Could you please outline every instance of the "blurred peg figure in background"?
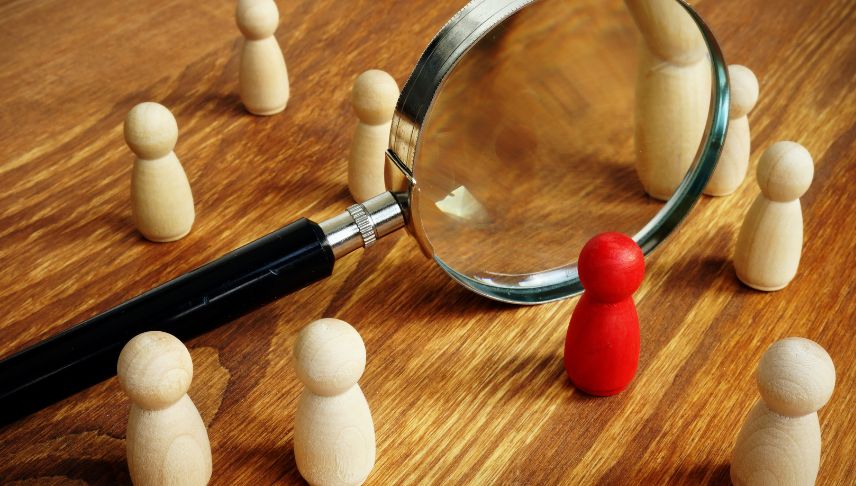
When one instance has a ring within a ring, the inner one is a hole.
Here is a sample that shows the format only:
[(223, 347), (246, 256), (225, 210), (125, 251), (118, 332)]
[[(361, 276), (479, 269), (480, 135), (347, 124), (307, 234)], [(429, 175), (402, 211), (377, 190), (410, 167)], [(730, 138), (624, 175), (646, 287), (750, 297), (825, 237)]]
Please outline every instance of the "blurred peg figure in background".
[(274, 0), (239, 0), (236, 11), (236, 22), (245, 39), (241, 48), (239, 82), (241, 99), (247, 110), (256, 115), (272, 115), (283, 111), (289, 99), (289, 81), (285, 61), (279, 45), (274, 35), (279, 23), (279, 13)]
[(385, 191), (386, 190), (384, 177), (385, 153), (389, 143), (391, 121), (399, 94), (398, 83), (387, 73), (380, 70), (370, 70), (361, 74), (353, 85), (351, 101), (358, 120), (351, 147), (348, 169), (348, 181), (350, 192), (355, 202), (362, 202)]
[(672, 0), (624, 0), (641, 34), (639, 63), (636, 83), (635, 129), (636, 171), (644, 189), (651, 197), (661, 200), (668, 200), (684, 178), (696, 155), (706, 127), (711, 96), (711, 67), (705, 42), (697, 26), (689, 14), (679, 3)]
[(713, 196), (723, 196), (731, 194), (738, 189), (745, 179), (748, 168), (751, 149), (750, 129), (747, 115), (754, 107), (759, 97), (759, 87), (757, 79), (752, 71), (742, 65), (729, 65), (730, 95), (730, 105), (728, 130), (717, 165), (704, 191), (705, 194)]

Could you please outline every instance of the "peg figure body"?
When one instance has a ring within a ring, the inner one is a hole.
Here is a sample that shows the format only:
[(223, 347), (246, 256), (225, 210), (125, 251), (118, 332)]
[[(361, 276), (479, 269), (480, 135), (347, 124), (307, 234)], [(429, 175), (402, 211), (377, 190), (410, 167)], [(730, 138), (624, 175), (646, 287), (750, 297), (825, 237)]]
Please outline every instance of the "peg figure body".
[(759, 90), (758, 82), (753, 72), (744, 66), (736, 65), (729, 66), (730, 92), (731, 97), (728, 129), (717, 166), (711, 176), (703, 193), (714, 196), (722, 196), (730, 194), (737, 190), (744, 180), (748, 169), (750, 152), (751, 147), (748, 114), (753, 108), (758, 100)]
[(205, 425), (197, 409), (187, 394), (193, 376), (193, 367), (190, 354), (182, 343), (172, 335), (157, 331), (152, 331), (135, 336), (123, 349), (118, 360), (117, 371), (120, 384), (132, 402), (130, 410), (126, 441), (127, 458), (131, 479), (136, 486), (158, 486), (167, 485), (200, 486), (207, 484), (212, 474), (212, 462), (210, 445)]
[(706, 45), (699, 29), (689, 14), (679, 3), (672, 0), (624, 0), (641, 34), (636, 90), (635, 127), (636, 171), (644, 189), (652, 198), (668, 200), (684, 178), (698, 151), (707, 122), (711, 91), (711, 77)]
[(249, 112), (258, 115), (272, 115), (283, 111), (287, 104), (290, 93), (289, 80), (285, 61), (279, 45), (274, 35), (279, 23), (279, 13), (274, 0), (239, 0), (236, 11), (236, 22), (245, 39), (241, 48), (239, 79), (240, 98)]
[(361, 74), (355, 81), (352, 92), (352, 104), (358, 119), (350, 151), (348, 170), (348, 181), (350, 193), (356, 202), (362, 202), (386, 190), (384, 169), (386, 160), (385, 153), (389, 143), (391, 121), (399, 92), (395, 81), (388, 73), (378, 70), (370, 70)]
[(374, 426), (368, 404), (357, 382), (365, 369), (366, 353), (362, 339), (355, 329), (343, 321), (335, 319), (321, 319), (310, 324), (299, 333), (294, 348), (294, 362), (297, 375), (305, 387), (299, 398), (295, 418), (294, 452), (298, 469), (306, 481), (316, 486), (345, 486), (362, 484), (373, 468), (376, 450)]
[(765, 151), (758, 164), (757, 179), (761, 191), (750, 208), (739, 232), (734, 255), (734, 264), (738, 278), (746, 285), (758, 290), (771, 291), (782, 289), (795, 277), (801, 257), (803, 238), (803, 223), (800, 198), (810, 186), (813, 175), (813, 162), (811, 156), (805, 148), (794, 142), (777, 142)]
[(154, 242), (167, 242), (181, 239), (189, 233), (195, 218), (194, 202), (190, 186), (183, 168), (173, 150), (177, 140), (178, 133), (175, 119), (168, 109), (158, 103), (146, 102), (137, 105), (128, 113), (124, 125), (124, 135), (127, 144), (136, 155), (132, 172), (131, 187), (132, 215), (137, 228), (144, 237)]
[(578, 262), (579, 276), (585, 290), (573, 312), (567, 331), (564, 354), (564, 363), (568, 376), (577, 388), (592, 395), (606, 396), (616, 394), (624, 390), (632, 380), (637, 370), (640, 348), (640, 334), (638, 317), (632, 295), (640, 285), (644, 276), (644, 257), (641, 250), (632, 239), (620, 233), (603, 233), (591, 239), (582, 250)]

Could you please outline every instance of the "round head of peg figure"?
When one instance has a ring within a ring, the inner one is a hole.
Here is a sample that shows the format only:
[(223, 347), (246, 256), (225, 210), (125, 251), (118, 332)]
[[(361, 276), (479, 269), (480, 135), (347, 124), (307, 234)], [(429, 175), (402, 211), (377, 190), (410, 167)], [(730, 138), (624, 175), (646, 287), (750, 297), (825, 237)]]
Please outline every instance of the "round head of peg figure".
[(581, 251), (578, 261), (578, 269), (580, 280), (586, 292), (593, 298), (602, 302), (616, 302), (632, 296), (641, 284), (644, 277), (644, 254), (632, 238), (617, 232), (606, 232), (598, 235), (588, 241)]
[(825, 405), (833, 393), (835, 382), (835, 367), (829, 355), (819, 344), (805, 338), (791, 337), (776, 342), (765, 352), (758, 366), (756, 378), (762, 399), (769, 409), (781, 415), (790, 416), (801, 416), (815, 412)]
[(795, 200), (801, 197), (809, 188), (813, 178), (814, 167), (811, 155), (802, 145), (789, 141), (782, 141), (773, 144), (763, 153), (757, 168), (757, 176), (758, 184), (763, 195), (768, 199), (773, 201), (784, 202)]
[(176, 120), (170, 111), (162, 105), (152, 102), (145, 102), (137, 105), (130, 110), (124, 122), (124, 135), (126, 143), (137, 156), (142, 159), (155, 159), (163, 157), (173, 151), (178, 137), (178, 130)]
[(243, 36), (247, 39), (254, 40), (264, 39), (273, 35), (277, 28), (279, 23), (279, 13), (276, 5), (273, 0), (239, 0), (236, 10), (236, 23)]
[(138, 335), (129, 341), (122, 350), (118, 359), (117, 372), (120, 385), (134, 403), (145, 409), (152, 410), (162, 409), (176, 402), (188, 391), (193, 375), (193, 366), (191, 357), (187, 349), (181, 341), (170, 334), (158, 331), (150, 331)]
[(729, 117), (733, 119), (745, 116), (752, 110), (757, 102), (759, 95), (759, 84), (757, 79), (753, 72), (747, 67), (740, 65), (729, 65), (728, 67), (730, 90), (730, 108)]
[(358, 76), (353, 85), (351, 98), (355, 113), (363, 123), (374, 125), (385, 123), (391, 120), (399, 94), (398, 85), (391, 75), (383, 71), (373, 69), (365, 72)]
[(329, 396), (341, 394), (356, 384), (364, 372), (366, 361), (366, 350), (361, 336), (351, 325), (338, 319), (324, 318), (313, 322), (300, 331), (294, 346), (293, 356), (295, 369), (298, 377), (309, 390), (316, 395)]

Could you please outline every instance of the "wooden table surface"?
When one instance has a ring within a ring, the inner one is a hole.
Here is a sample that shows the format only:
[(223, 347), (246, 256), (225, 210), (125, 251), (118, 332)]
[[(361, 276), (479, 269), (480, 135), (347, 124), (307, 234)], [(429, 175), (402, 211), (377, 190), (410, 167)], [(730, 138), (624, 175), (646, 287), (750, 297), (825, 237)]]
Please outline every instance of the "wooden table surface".
[[(729, 258), (740, 222), (757, 191), (753, 172), (735, 196), (701, 199), (688, 221), (648, 259), (648, 275), (636, 297), (643, 335), (639, 373), (629, 390), (610, 398), (592, 398), (575, 391), (563, 372), (561, 355), (566, 325), (576, 299), (534, 307), (516, 307), (487, 301), (458, 286), (419, 252), (415, 242), (403, 233), (380, 241), (372, 250), (343, 258), (330, 278), (189, 342), (196, 370), (190, 393), (208, 424), (214, 459), (213, 484), (299, 483), (292, 450), (293, 418), (300, 386), (291, 367), (291, 345), (297, 330), (318, 317), (337, 317), (355, 324), (366, 342), (369, 363), (361, 384), (373, 411), (379, 457), (368, 482), (375, 484), (437, 483), (568, 484), (727, 484), (730, 452), (742, 421), (757, 396), (753, 373), (761, 353), (776, 339), (796, 335), (811, 338), (829, 350), (838, 371), (836, 391), (820, 415), (824, 443), (819, 484), (851, 484), (856, 470), (856, 287), (854, 283), (856, 146), (856, 3), (851, 0), (702, 0), (696, 5), (720, 40), (728, 62), (750, 65), (759, 78), (762, 95), (750, 117), (753, 133), (752, 168), (766, 145), (785, 138), (802, 142), (816, 158), (815, 183), (802, 199), (806, 238), (798, 277), (785, 290), (769, 294), (752, 291), (738, 283)], [(359, 72), (374, 67), (388, 70), (402, 85), (423, 47), (464, 0), (359, 1), (352, 6), (329, 0), (278, 2), (283, 20), (277, 33), (288, 63), (292, 93), (286, 113), (266, 119), (245, 114), (236, 95), (239, 34), (233, 22), (234, 2), (5, 0), (0, 9), (0, 355), (6, 355), (261, 236), (304, 214), (320, 221), (347, 207), (346, 158), (355, 122), (349, 103), (350, 83)], [(33, 484), (128, 483), (124, 444), (128, 402), (114, 378), (0, 430), (0, 481)], [(122, 139), (122, 120), (134, 103), (158, 100), (175, 113), (180, 132), (177, 148), (196, 197), (197, 221), (190, 236), (170, 245), (141, 240), (131, 224), (128, 190), (132, 156)]]

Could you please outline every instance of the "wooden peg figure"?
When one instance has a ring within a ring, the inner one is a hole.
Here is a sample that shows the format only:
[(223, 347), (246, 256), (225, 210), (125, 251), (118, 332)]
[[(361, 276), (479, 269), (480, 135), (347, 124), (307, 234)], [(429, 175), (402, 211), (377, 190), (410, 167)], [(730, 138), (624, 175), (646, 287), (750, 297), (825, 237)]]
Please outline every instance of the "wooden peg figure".
[(738, 278), (749, 287), (764, 291), (774, 291), (784, 288), (796, 275), (801, 255), (803, 240), (803, 224), (800, 198), (810, 186), (813, 176), (813, 161), (808, 151), (798, 143), (785, 141), (775, 143), (764, 152), (757, 166), (757, 180), (761, 191), (748, 211), (737, 239), (734, 257), (734, 264)]
[(272, 115), (283, 111), (289, 99), (289, 83), (286, 65), (281, 49), (274, 35), (279, 23), (279, 13), (274, 0), (239, 0), (236, 11), (236, 22), (244, 38), (240, 59), (239, 84), (241, 100), (248, 111), (256, 115)]
[(611, 232), (595, 236), (583, 248), (578, 260), (578, 269), (581, 282), (585, 290), (573, 311), (567, 332), (564, 353), (564, 363), (568, 376), (577, 388), (591, 395), (604, 396), (614, 395), (624, 390), (632, 380), (637, 370), (640, 348), (640, 335), (638, 317), (632, 295), (639, 287), (644, 277), (644, 256), (638, 245), (629, 237), (621, 233)]
[(293, 355), (295, 369), (298, 377), (305, 387), (298, 400), (294, 429), (294, 451), (298, 470), (310, 484), (319, 486), (360, 485), (366, 480), (375, 462), (375, 432), (368, 404), (357, 382), (365, 369), (366, 353), (362, 338), (352, 326), (340, 320), (327, 318), (314, 321), (300, 332), (295, 343)]
[(835, 368), (830, 356), (820, 345), (808, 339), (793, 337), (777, 341), (765, 352), (758, 366), (756, 378), (761, 398), (750, 411), (738, 435), (732, 455), (730, 474), (734, 486), (801, 486), (814, 484), (818, 473), (821, 455), (821, 437), (817, 411), (827, 403), (833, 392), (835, 383)]
[(195, 486), (208, 484), (212, 473), (211, 450), (206, 428), (197, 409), (187, 394), (193, 376), (193, 365), (189, 352), (179, 339), (164, 332), (153, 331), (140, 334), (129, 341), (122, 350), (118, 359), (117, 372), (120, 385), (131, 400), (126, 442), (128, 465), (132, 481), (136, 486), (175, 485)]
[(181, 239), (189, 233), (195, 218), (193, 198), (190, 186), (181, 164), (173, 151), (177, 140), (178, 132), (175, 118), (167, 108), (157, 103), (147, 102), (136, 105), (128, 114), (124, 124), (125, 142), (136, 155), (132, 173), (131, 192), (132, 214), (137, 228), (145, 238), (157, 242), (167, 242)]
[(389, 143), (391, 121), (399, 94), (397, 83), (388, 73), (380, 70), (370, 70), (363, 73), (356, 79), (352, 91), (352, 102), (358, 121), (351, 147), (348, 170), (348, 181), (350, 192), (355, 202), (362, 202), (385, 191), (386, 189), (384, 177), (385, 153)]
[(672, 0), (624, 0), (641, 34), (640, 55), (636, 81), (635, 130), (636, 171), (644, 189), (652, 198), (668, 200), (683, 180), (697, 153), (707, 122), (711, 89), (711, 76), (706, 44), (696, 23), (679, 3)]
[(718, 163), (703, 193), (713, 196), (724, 196), (733, 193), (743, 183), (748, 169), (751, 143), (748, 114), (754, 107), (759, 97), (759, 87), (757, 79), (752, 71), (742, 65), (730, 65), (728, 69), (731, 89), (731, 98), (729, 116), (729, 125)]

